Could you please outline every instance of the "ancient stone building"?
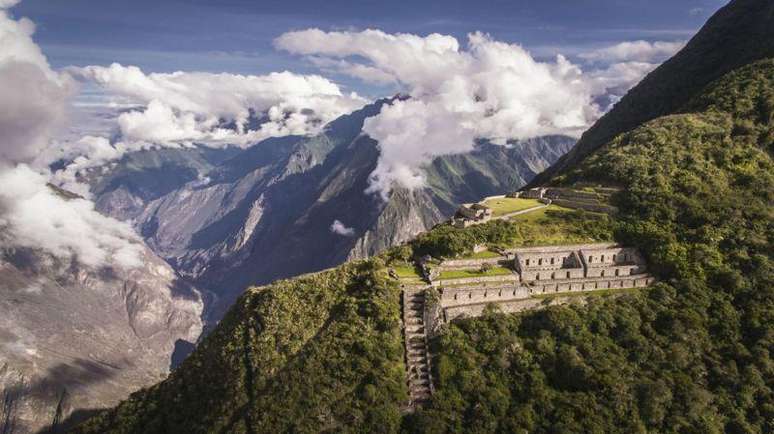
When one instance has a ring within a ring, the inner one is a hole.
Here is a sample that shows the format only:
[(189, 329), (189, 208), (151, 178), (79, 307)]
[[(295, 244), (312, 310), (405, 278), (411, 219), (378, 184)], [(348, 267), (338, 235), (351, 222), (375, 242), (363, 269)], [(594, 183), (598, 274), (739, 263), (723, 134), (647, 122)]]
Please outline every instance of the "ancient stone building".
[(484, 223), (491, 220), (493, 214), (492, 209), (487, 206), (480, 203), (475, 203), (471, 204), (463, 204), (458, 210), (456, 215), (452, 221), (455, 227), (463, 228), (478, 224)]
[(539, 199), (543, 198), (546, 188), (533, 188), (527, 190), (516, 192), (507, 196), (510, 197), (515, 197), (529, 199)]
[(572, 250), (526, 250), (516, 251), (514, 262), (514, 267), (519, 273), (523, 282), (560, 279), (574, 279), (584, 277), (584, 270), (583, 265), (576, 251)]
[(655, 280), (647, 271), (644, 259), (636, 249), (624, 247), (609, 243), (592, 244), (519, 248), (504, 251), (502, 256), (495, 258), (444, 261), (442, 266), (451, 269), (476, 269), (488, 261), (497, 261), (499, 265), (513, 267), (514, 273), (510, 275), (486, 276), (439, 280), (432, 278), (432, 286), (440, 290), (439, 307), (442, 313), (441, 322), (482, 310), (484, 305), (492, 303), (511, 306), (531, 306), (535, 304), (530, 299), (551, 294), (560, 295), (599, 290), (648, 287)]
[(586, 277), (609, 277), (628, 276), (645, 272), (645, 261), (636, 249), (620, 247), (615, 247), (611, 248), (589, 248), (580, 250), (581, 261), (583, 262)]

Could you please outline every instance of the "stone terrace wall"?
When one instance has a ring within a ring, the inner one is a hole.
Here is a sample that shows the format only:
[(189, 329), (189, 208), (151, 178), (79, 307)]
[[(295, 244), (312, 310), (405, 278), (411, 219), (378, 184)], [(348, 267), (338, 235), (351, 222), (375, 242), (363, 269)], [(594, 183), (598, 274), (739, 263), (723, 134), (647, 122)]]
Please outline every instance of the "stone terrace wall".
[(580, 267), (575, 268), (538, 269), (524, 270), (520, 273), (523, 281), (536, 281), (570, 279), (579, 279), (585, 277), (584, 269)]
[[(461, 318), (469, 318), (481, 316), (486, 308), (490, 303), (481, 303), (477, 304), (472, 304), (461, 306), (450, 307), (444, 310), (444, 318), (446, 322)], [(538, 308), (543, 305), (547, 305), (546, 300), (533, 298), (529, 299), (507, 301), (496, 304), (502, 313), (515, 313)], [(548, 303), (553, 305), (553, 301)]]
[(558, 281), (546, 281), (539, 284), (533, 283), (529, 285), (530, 294), (544, 294), (560, 292), (577, 292), (619, 288), (641, 288), (646, 287), (654, 282), (654, 278), (648, 274), (640, 274), (619, 278), (588, 278), (580, 280)]
[(485, 276), (479, 277), (463, 278), (439, 280), (432, 281), (433, 287), (438, 287), (452, 285), (459, 285), (480, 284), (498, 282), (519, 282), (519, 276), (516, 274), (511, 274), (507, 275)]
[(487, 288), (479, 287), (443, 288), (441, 293), (440, 302), (443, 308), (473, 304), (499, 302), (510, 300), (526, 299), (534, 295), (562, 293), (584, 292), (607, 289), (626, 288), (641, 288), (649, 286), (655, 280), (652, 276), (645, 274), (623, 278), (609, 278), (546, 282), (540, 284), (497, 286)]
[(442, 307), (458, 306), (462, 305), (493, 302), (509, 300), (529, 298), (530, 294), (529, 289), (523, 286), (512, 285), (510, 286), (504, 286), (489, 288), (444, 288), (441, 297), (441, 303)]
[(479, 268), (484, 264), (498, 265), (503, 262), (507, 261), (507, 258), (503, 256), (489, 258), (469, 259), (445, 260), (438, 266), (442, 269), (446, 270), (469, 269), (475, 269)]
[(590, 278), (601, 277), (611, 277), (635, 275), (642, 274), (645, 270), (645, 265), (623, 265), (621, 266), (591, 267), (586, 269), (586, 277)]
[(617, 208), (613, 206), (599, 203), (587, 202), (572, 200), (557, 198), (559, 199), (552, 199), (552, 203), (565, 208), (576, 209), (581, 209), (585, 211), (600, 213), (608, 213), (608, 214), (617, 212)]
[(526, 247), (507, 249), (506, 252), (509, 253), (517, 254), (521, 252), (525, 253), (536, 252), (552, 252), (567, 251), (571, 250), (575, 251), (589, 249), (598, 249), (615, 248), (619, 246), (615, 243), (592, 243), (569, 245), (546, 246)]

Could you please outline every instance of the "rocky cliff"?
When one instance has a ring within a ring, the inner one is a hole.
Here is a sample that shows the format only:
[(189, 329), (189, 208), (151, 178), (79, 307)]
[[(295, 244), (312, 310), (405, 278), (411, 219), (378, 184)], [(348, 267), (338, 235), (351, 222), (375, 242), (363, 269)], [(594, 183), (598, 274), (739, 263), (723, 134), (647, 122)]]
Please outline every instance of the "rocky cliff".
[(51, 428), (54, 432), (98, 409), (113, 405), (137, 389), (162, 379), (192, 348), (202, 330), (202, 297), (194, 287), (180, 280), (172, 268), (146, 247), (142, 256), (143, 266), (129, 271), (117, 268), (89, 269), (74, 261), (66, 261), (40, 251), (12, 247), (0, 234), (0, 370), (0, 432), (10, 434), (32, 433)]

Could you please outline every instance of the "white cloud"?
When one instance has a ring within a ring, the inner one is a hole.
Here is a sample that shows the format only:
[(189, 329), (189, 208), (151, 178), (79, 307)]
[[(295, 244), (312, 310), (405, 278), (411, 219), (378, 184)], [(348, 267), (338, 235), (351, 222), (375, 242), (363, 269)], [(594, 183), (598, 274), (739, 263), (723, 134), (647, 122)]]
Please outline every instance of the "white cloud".
[(12, 237), (16, 245), (30, 248), (43, 249), (59, 257), (73, 257), (86, 266), (96, 267), (110, 263), (129, 268), (141, 265), (140, 258), (142, 248), (129, 225), (104, 216), (95, 211), (93, 203), (84, 199), (65, 199), (48, 187), (46, 177), (37, 173), (25, 165), (19, 165), (14, 168), (0, 172), (0, 207), (3, 211), (0, 215), (0, 228)]
[[(32, 39), (35, 28), (32, 22), (26, 19), (14, 20), (0, 8), (0, 87), (2, 94), (0, 101), (0, 198), (0, 231), (4, 236), (4, 244), (42, 249), (60, 257), (77, 260), (87, 266), (117, 265), (123, 267), (136, 267), (140, 262), (141, 246), (129, 226), (101, 215), (94, 210), (93, 203), (83, 199), (66, 199), (48, 187), (49, 177), (34, 170), (25, 164), (39, 157), (63, 122), (72, 90), (72, 82), (51, 69), (44, 55)], [(111, 151), (98, 144), (92, 144), (89, 152), (97, 159), (109, 158)], [(1, 0), (0, 7), (5, 8), (17, 3)]]
[[(2, 92), (0, 103), (6, 109), (0, 110), (0, 161), (15, 163), (24, 161), (36, 155), (47, 145), (49, 136), (61, 125), (65, 118), (65, 103), (72, 91), (71, 83), (59, 77), (50, 67), (45, 57), (32, 39), (35, 28), (34, 24), (27, 19), (14, 20), (4, 10), (0, 8), (0, 81)], [(2, 6), (7, 7), (11, 3), (5, 2)]]
[(56, 161), (69, 161), (66, 166), (52, 174), (51, 181), (62, 188), (86, 198), (91, 198), (89, 185), (83, 182), (81, 178), (90, 169), (102, 166), (112, 161), (120, 159), (126, 152), (138, 149), (128, 147), (122, 142), (111, 144), (109, 140), (103, 137), (95, 136), (85, 136), (76, 141), (68, 142), (59, 142), (51, 146), (35, 160), (36, 166), (45, 167)]
[(409, 99), (401, 99), (383, 107), (380, 114), (366, 121), (364, 131), (379, 142), (381, 154), (368, 191), (381, 193), (386, 198), (394, 182), (411, 189), (424, 186), (422, 167), (438, 155), (469, 152), (478, 138), (501, 144), (514, 140), (550, 134), (578, 136), (627, 91), (658, 64), (684, 46), (684, 42), (625, 42), (578, 55), (591, 68), (586, 72), (560, 55), (552, 62), (538, 62), (522, 46), (495, 41), (481, 33), (471, 33), (464, 49), (453, 36), (433, 34), (424, 37), (410, 34), (390, 34), (377, 30), (325, 32), (318, 28), (284, 33), (273, 42), (278, 49), (305, 56), (315, 65), (324, 70), (344, 74), (374, 84), (396, 83), (409, 94)]
[(330, 227), (331, 232), (344, 236), (349, 237), (355, 235), (355, 229), (345, 226), (342, 222), (338, 220), (334, 220)]
[(580, 54), (579, 57), (589, 61), (610, 63), (621, 62), (660, 63), (673, 55), (685, 46), (686, 41), (678, 41), (668, 42), (664, 41), (650, 42), (642, 40), (621, 42), (615, 45), (594, 50)]
[(593, 83), (585, 79), (581, 70), (561, 56), (549, 63), (537, 62), (522, 46), (495, 41), (481, 33), (470, 34), (467, 47), (462, 50), (454, 37), (436, 34), (423, 37), (407, 34), (388, 34), (378, 30), (367, 30), (360, 32), (323, 32), (317, 28), (283, 34), (275, 40), (275, 47), (297, 54), (312, 56), (318, 66), (323, 58), (339, 72), (376, 84), (391, 79), (406, 89), (411, 98), (385, 106), (379, 115), (367, 120), (364, 131), (380, 143), (381, 156), (372, 176), (369, 190), (386, 196), (395, 182), (409, 188), (424, 186), (421, 167), (439, 155), (472, 151), (476, 139), (487, 139), (497, 143), (549, 134), (565, 134), (577, 136), (601, 114), (593, 102)]
[[(128, 99), (142, 105), (143, 109), (121, 114), (117, 120), (124, 140), (128, 142), (145, 142), (163, 145), (176, 145), (195, 142), (211, 146), (237, 145), (246, 146), (272, 136), (315, 134), (324, 124), (363, 105), (366, 101), (356, 94), (344, 94), (336, 84), (318, 75), (301, 75), (288, 72), (273, 73), (261, 76), (191, 72), (159, 73), (146, 74), (137, 67), (114, 64), (108, 67), (94, 66), (67, 69), (77, 79), (95, 83), (111, 94)], [(257, 129), (249, 129), (250, 109), (265, 117)], [(226, 128), (223, 122), (234, 122), (236, 128)]]
[(0, 0), (0, 9), (5, 9), (10, 8), (14, 6), (19, 3), (20, 0)]

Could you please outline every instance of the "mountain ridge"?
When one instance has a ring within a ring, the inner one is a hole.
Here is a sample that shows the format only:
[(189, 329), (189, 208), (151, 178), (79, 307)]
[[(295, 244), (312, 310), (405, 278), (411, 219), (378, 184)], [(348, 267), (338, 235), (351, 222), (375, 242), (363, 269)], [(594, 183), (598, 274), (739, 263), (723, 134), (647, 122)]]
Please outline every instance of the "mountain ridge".
[(678, 111), (709, 84), (732, 70), (760, 59), (774, 57), (774, 27), (770, 25), (774, 17), (774, 3), (766, 0), (735, 0), (718, 10), (682, 50), (654, 70), (632, 89), (605, 115), (583, 134), (577, 145), (557, 162), (530, 182), (529, 187), (545, 183), (569, 169), (596, 148), (603, 145), (618, 135), (656, 117)]

